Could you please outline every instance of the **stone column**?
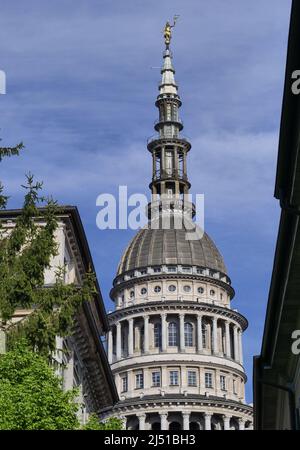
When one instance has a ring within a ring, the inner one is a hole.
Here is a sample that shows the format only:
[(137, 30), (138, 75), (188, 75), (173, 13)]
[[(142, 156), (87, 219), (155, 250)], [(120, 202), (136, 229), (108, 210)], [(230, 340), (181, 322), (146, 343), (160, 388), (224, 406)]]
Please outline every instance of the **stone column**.
[(134, 340), (133, 329), (133, 318), (129, 318), (131, 319), (128, 319), (128, 356), (133, 356), (134, 352), (133, 347)]
[(229, 321), (225, 321), (225, 331), (226, 349), (226, 356), (230, 358), (231, 356), (230, 339), (230, 334)]
[(161, 159), (160, 164), (161, 174), (160, 178), (161, 178), (163, 171), (164, 173), (165, 167), (165, 148), (164, 145), (161, 149)]
[(224, 430), (230, 430), (230, 417), (225, 415), (223, 416)]
[(117, 309), (121, 308), (121, 297), (119, 296), (118, 295), (116, 305)]
[(207, 413), (206, 412), (204, 416), (205, 420), (205, 430), (211, 430), (211, 420), (212, 414)]
[(238, 419), (239, 423), (239, 430), (244, 430), (245, 428), (245, 426), (244, 419), (240, 418)]
[(166, 413), (158, 413), (160, 414), (161, 426), (161, 430), (168, 430), (169, 428), (168, 419), (167, 421), (168, 414)]
[(183, 151), (183, 175), (186, 176), (187, 171), (186, 156), (186, 151)]
[(6, 345), (7, 347), (6, 338), (6, 333), (4, 329), (0, 329), (0, 354), (5, 354), (6, 352)]
[(213, 352), (215, 355), (218, 351), (218, 346), (217, 325), (217, 317), (213, 317)]
[(107, 338), (108, 340), (108, 345), (107, 349), (108, 355), (108, 360), (109, 364), (112, 364), (112, 360), (113, 360), (112, 356), (113, 350), (113, 339), (112, 330), (109, 330)]
[(164, 366), (162, 366), (161, 371), (161, 384), (162, 390), (165, 390), (168, 386), (167, 372), (167, 368)]
[(238, 329), (236, 325), (234, 325), (234, 359), (237, 361), (239, 361), (238, 343)]
[(153, 164), (153, 178), (155, 179), (157, 178), (156, 173), (156, 154), (154, 150), (152, 153), (153, 162), (152, 160)]
[(175, 147), (174, 150), (174, 168), (176, 172), (177, 175), (179, 173), (178, 168), (179, 170), (179, 164), (178, 151), (178, 147)]
[(147, 353), (149, 352), (149, 316), (144, 316), (144, 352)]
[(68, 361), (66, 365), (65, 369), (63, 372), (63, 388), (64, 390), (68, 390), (73, 388), (74, 368), (74, 350), (73, 350), (69, 348), (68, 351)]
[(201, 353), (203, 349), (202, 329), (202, 315), (198, 314), (200, 315), (197, 315), (197, 349), (199, 353)]
[(146, 414), (142, 413), (141, 414), (137, 414), (137, 415), (139, 422), (139, 430), (145, 430), (145, 426)]
[(122, 393), (122, 381), (119, 373), (116, 373), (114, 376), (114, 380), (118, 393)]
[(127, 419), (125, 415), (120, 415), (119, 418), (122, 422), (123, 424), (124, 429), (127, 430)]
[(133, 391), (134, 387), (134, 374), (132, 370), (128, 370), (127, 372), (127, 376), (128, 392), (129, 392)]
[(184, 431), (188, 431), (190, 428), (190, 421), (189, 423), (190, 417), (190, 412), (186, 412), (184, 411), (182, 412), (183, 420), (183, 429)]
[(242, 365), (243, 365), (243, 357), (242, 340), (242, 331), (240, 328), (238, 333), (239, 349), (239, 360)]
[(117, 360), (121, 359), (121, 322), (118, 322), (116, 325), (116, 356)]
[(162, 347), (162, 351), (165, 352), (167, 348), (167, 328), (166, 315), (167, 314), (163, 313), (161, 315), (161, 331)]
[(179, 315), (180, 329), (180, 351), (182, 351), (182, 353), (185, 349), (185, 342), (184, 325), (184, 313), (180, 313)]

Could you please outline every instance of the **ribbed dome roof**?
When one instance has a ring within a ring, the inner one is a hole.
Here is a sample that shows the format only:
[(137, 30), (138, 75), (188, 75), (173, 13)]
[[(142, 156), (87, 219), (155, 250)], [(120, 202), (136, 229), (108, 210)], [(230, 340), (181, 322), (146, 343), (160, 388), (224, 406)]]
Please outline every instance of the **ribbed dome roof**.
[(153, 229), (146, 227), (138, 232), (129, 244), (122, 257), (118, 268), (117, 275), (137, 268), (167, 264), (194, 265), (208, 268), (222, 272), (226, 274), (226, 268), (222, 257), (214, 243), (208, 235), (204, 233), (201, 239), (191, 240), (186, 240), (186, 234), (189, 230), (185, 228), (179, 229)]

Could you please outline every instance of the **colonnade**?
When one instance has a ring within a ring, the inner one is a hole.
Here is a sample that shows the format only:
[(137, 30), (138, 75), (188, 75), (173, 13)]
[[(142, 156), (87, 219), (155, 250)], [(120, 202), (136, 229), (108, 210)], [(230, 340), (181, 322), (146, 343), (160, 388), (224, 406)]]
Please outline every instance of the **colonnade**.
[[(205, 412), (196, 414), (198, 415), (193, 417), (191, 411), (173, 412), (170, 416), (168, 412), (163, 411), (156, 414), (156, 418), (151, 420), (151, 413), (149, 414), (144, 412), (138, 413), (134, 416), (130, 416), (126, 418), (127, 422), (126, 426), (127, 430), (131, 428), (130, 423), (137, 423), (139, 430), (144, 430), (151, 429), (155, 424), (161, 430), (180, 429), (186, 431), (193, 429), (202, 429), (207, 430), (218, 429), (229, 430), (236, 429), (241, 430), (253, 428), (252, 422), (241, 417), (235, 416), (228, 414), (216, 414)], [(134, 422), (134, 417), (138, 418), (138, 422)]]
[[(227, 357), (243, 364), (242, 345), (242, 330), (235, 322), (212, 315), (208, 315), (203, 313), (193, 314), (181, 312), (177, 314), (179, 324), (178, 331), (179, 338), (178, 341), (178, 347), (180, 352), (186, 351), (185, 334), (185, 323), (194, 318), (196, 325), (196, 331), (195, 348), (198, 353), (202, 353), (204, 348), (208, 348), (208, 344), (203, 342), (203, 320), (208, 321), (211, 325), (211, 353), (217, 355), (221, 353)], [(149, 326), (152, 317), (157, 318), (158, 314), (143, 314), (145, 315), (120, 320), (114, 325), (115, 329), (115, 334), (112, 329), (108, 332), (108, 358), (110, 363), (120, 360), (124, 355), (124, 346), (122, 346), (122, 328), (124, 325), (128, 329), (127, 352), (126, 357), (131, 357), (135, 355), (134, 348), (134, 320), (142, 321), (143, 325), (143, 353), (148, 354), (150, 345), (154, 346), (153, 342), (150, 343)], [(161, 329), (161, 351), (166, 353), (168, 345), (168, 325), (170, 317), (174, 317), (175, 313), (159, 313)], [(220, 349), (218, 334), (218, 327), (221, 327), (222, 333), (222, 339), (224, 334), (224, 345)], [(115, 358), (112, 356), (115, 348)]]

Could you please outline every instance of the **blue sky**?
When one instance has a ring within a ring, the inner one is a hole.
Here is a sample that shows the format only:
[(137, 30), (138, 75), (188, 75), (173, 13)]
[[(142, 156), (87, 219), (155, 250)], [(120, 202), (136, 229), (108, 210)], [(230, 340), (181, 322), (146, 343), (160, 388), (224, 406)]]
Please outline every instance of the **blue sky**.
[(119, 259), (134, 231), (99, 231), (96, 226), (96, 197), (103, 192), (115, 193), (119, 185), (128, 185), (129, 193), (140, 192), (148, 194), (148, 186), (151, 176), (151, 160), (146, 148), (146, 138), (154, 133), (153, 126), (157, 111), (154, 105), (160, 73), (155, 67), (162, 65), (162, 31), (165, 21), (179, 14), (172, 44), (176, 74), (182, 100), (181, 116), (185, 125), (184, 133), (193, 142), (187, 165), (193, 193), (205, 193), (205, 227), (223, 255), (236, 292), (232, 305), (249, 319), (249, 328), (244, 336), (245, 367), (248, 375), (247, 400), (252, 401), (252, 356), (260, 351), (262, 333), (279, 219), (279, 206), (273, 196), (291, 0), (209, 0), (161, 0), (113, 0), (54, 0), (47, 2), (29, 0), (22, 2), (2, 0), (0, 22), (0, 68), (7, 74), (7, 94), (0, 96), (1, 136), (4, 144), (11, 145), (21, 140), (27, 145), (22, 157), (10, 159), (1, 164), (1, 178), (10, 197), (10, 208), (20, 206), (22, 198), (20, 186), (24, 181), (24, 174), (29, 171), (44, 182), (45, 192), (53, 195), (60, 203), (78, 205), (90, 245), (107, 310), (114, 308), (108, 296)]

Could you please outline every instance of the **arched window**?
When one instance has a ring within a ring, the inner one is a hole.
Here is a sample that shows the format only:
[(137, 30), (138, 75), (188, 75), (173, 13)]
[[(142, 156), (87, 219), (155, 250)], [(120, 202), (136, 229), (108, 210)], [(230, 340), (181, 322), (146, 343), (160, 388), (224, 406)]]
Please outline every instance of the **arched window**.
[(140, 351), (144, 351), (144, 327), (142, 327), (144, 326), (140, 327), (139, 342), (139, 349)]
[(235, 352), (234, 341), (234, 334), (232, 326), (230, 326), (230, 354), (231, 358), (235, 359), (235, 354), (236, 350)]
[(177, 106), (176, 104), (172, 104), (172, 116), (173, 120), (177, 120), (178, 118), (177, 110)]
[(204, 322), (202, 322), (202, 344), (203, 348), (207, 348), (207, 334), (206, 323)]
[(174, 322), (170, 322), (168, 326), (168, 336), (169, 346), (177, 346), (178, 344), (178, 333), (177, 324)]
[(185, 345), (187, 347), (189, 347), (193, 346), (193, 326), (191, 323), (187, 322), (185, 322), (184, 327)]
[(159, 323), (155, 323), (154, 326), (154, 347), (159, 348), (161, 347), (161, 324)]
[(223, 323), (219, 329), (220, 333), (220, 350), (224, 355), (226, 351), (226, 344), (225, 327)]

